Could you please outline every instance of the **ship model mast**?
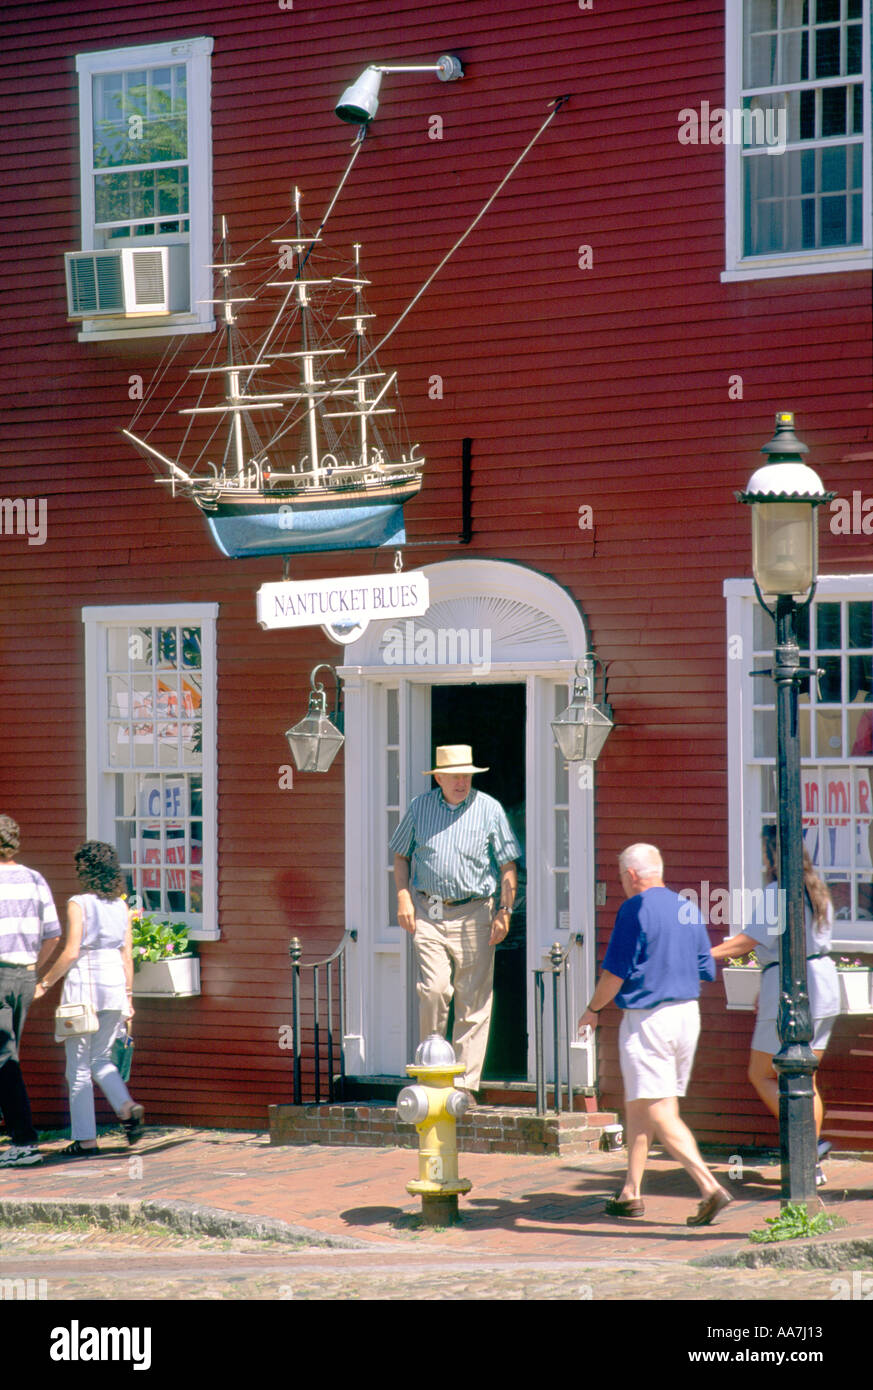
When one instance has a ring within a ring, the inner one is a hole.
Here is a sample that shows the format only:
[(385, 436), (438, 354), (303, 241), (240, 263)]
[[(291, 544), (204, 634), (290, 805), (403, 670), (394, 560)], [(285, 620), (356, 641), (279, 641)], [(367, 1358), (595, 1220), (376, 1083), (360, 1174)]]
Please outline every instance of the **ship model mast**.
[[(360, 274), (360, 243), (354, 246), (354, 274), (319, 278), (306, 273), (309, 259), (320, 238), (303, 235), (299, 191), (295, 189), (295, 237), (273, 238), (273, 243), (294, 253), (298, 271), (291, 281), (268, 281), (267, 288), (285, 291), (283, 300), (252, 362), (240, 360), (236, 308), (255, 299), (231, 294), (231, 275), (247, 263), (229, 259), (226, 219), (222, 218), (222, 259), (211, 267), (222, 277), (222, 295), (213, 301), (222, 311), (226, 361), (221, 365), (193, 367), (190, 375), (224, 376), (224, 399), (221, 404), (188, 406), (178, 413), (194, 418), (214, 415), (230, 417), (221, 469), (208, 461), (209, 473), (194, 473), (127, 429), (124, 433), (149, 460), (161, 464), (169, 475), (157, 478), (208, 512), (256, 507), (268, 502), (278, 506), (311, 505), (343, 493), (343, 499), (406, 501), (420, 489), (423, 461), (414, 447), (396, 457), (382, 441), (377, 418), (396, 415), (396, 407), (385, 400), (398, 374), (362, 369), (372, 360), (367, 348), (367, 323), (375, 316), (366, 309), (362, 292), (370, 282)], [(336, 314), (334, 323), (354, 325), (356, 364), (348, 374), (328, 376), (347, 349), (336, 341), (325, 347), (314, 322), (315, 297), (331, 288), (354, 292), (351, 312)], [(288, 359), (296, 365), (298, 378), (291, 389), (251, 390), (253, 378)], [(255, 411), (287, 414), (266, 440), (251, 416)], [(285, 351), (278, 334), (291, 313), (298, 323), (299, 347)], [(307, 450), (287, 464), (282, 442), (291, 433), (298, 433)]]

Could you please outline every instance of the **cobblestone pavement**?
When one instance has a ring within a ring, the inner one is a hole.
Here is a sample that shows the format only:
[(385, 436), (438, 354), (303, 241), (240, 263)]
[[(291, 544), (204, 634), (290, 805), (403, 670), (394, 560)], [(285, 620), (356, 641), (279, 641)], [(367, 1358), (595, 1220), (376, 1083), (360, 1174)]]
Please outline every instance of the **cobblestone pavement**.
[(702, 1302), (834, 1301), (839, 1275), (835, 1270), (702, 1269), (674, 1260), (573, 1260), (462, 1257), (428, 1243), (427, 1249), (384, 1252), (294, 1249), (269, 1240), (190, 1238), (153, 1226), (106, 1232), (85, 1226), (54, 1231), (50, 1227), (0, 1228), (4, 1280), (25, 1281), (24, 1293), (51, 1301), (112, 1300), (285, 1300), (292, 1301), (523, 1300), (690, 1300)]

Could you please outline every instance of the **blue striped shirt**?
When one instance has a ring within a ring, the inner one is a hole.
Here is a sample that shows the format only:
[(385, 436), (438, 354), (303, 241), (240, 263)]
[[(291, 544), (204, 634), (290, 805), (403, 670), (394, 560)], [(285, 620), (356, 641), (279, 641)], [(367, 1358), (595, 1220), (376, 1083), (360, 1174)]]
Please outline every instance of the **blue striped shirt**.
[(20, 863), (0, 863), (0, 960), (23, 964), (31, 964), (36, 962), (43, 941), (61, 936), (61, 930), (51, 892), (43, 876)]
[(411, 860), (410, 886), (425, 894), (436, 894), (447, 900), (490, 896), (498, 886), (500, 865), (519, 859), (521, 852), (503, 809), (497, 800), (474, 788), (458, 806), (449, 806), (439, 787), (414, 798), (392, 837), (389, 847), (393, 853)]

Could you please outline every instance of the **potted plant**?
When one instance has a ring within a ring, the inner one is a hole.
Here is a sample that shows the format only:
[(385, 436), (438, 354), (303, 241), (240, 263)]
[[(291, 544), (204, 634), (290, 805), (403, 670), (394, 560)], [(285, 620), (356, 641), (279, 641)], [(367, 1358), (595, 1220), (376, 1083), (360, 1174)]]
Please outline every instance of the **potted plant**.
[(132, 936), (134, 969), (133, 994), (139, 997), (193, 996), (200, 993), (200, 978), (199, 961), (188, 938), (188, 926), (184, 923), (171, 923), (134, 911), (132, 915)]
[(871, 968), (859, 958), (840, 957), (836, 963), (840, 992), (841, 1011), (845, 1013), (870, 1013), (873, 1009), (871, 1002)]
[(729, 1011), (750, 1011), (755, 1009), (759, 994), (762, 969), (753, 950), (746, 958), (729, 958), (722, 972), (726, 998), (726, 1006)]

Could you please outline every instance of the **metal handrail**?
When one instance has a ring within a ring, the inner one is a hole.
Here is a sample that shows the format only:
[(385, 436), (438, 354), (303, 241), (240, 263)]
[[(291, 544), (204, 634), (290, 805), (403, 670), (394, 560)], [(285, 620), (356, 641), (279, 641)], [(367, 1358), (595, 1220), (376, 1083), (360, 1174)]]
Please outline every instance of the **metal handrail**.
[(549, 952), (550, 969), (542, 968), (534, 971), (535, 1078), (537, 1115), (546, 1115), (548, 1107), (547, 1084), (545, 1080), (543, 1022), (545, 999), (544, 975), (550, 974), (552, 978), (552, 1007), (554, 1086), (554, 1114), (560, 1114), (562, 1107), (563, 1088), (560, 1065), (561, 1043), (559, 993), (559, 980), (563, 977), (564, 1030), (563, 1035), (566, 1072), (567, 1109), (572, 1113), (574, 1096), (571, 1075), (569, 992), (569, 971), (566, 967), (569, 957), (569, 949), (565, 951), (559, 943), (554, 943)]
[(312, 969), (313, 973), (314, 1073), (315, 1104), (321, 1102), (321, 1033), (319, 971), (325, 966), (325, 990), (327, 1010), (327, 1100), (335, 1100), (334, 1049), (333, 962), (337, 961), (338, 991), (340, 1090), (345, 1082), (345, 1058), (343, 1040), (346, 1018), (345, 969), (345, 952), (350, 941), (357, 941), (357, 929), (345, 930), (338, 947), (325, 959), (313, 962), (301, 962), (302, 948), (299, 938), (294, 937), (288, 946), (292, 965), (293, 1104), (302, 1105), (302, 1033), (300, 1017), (300, 971)]

